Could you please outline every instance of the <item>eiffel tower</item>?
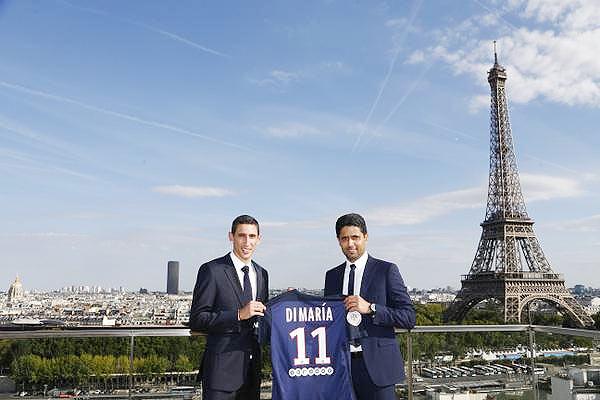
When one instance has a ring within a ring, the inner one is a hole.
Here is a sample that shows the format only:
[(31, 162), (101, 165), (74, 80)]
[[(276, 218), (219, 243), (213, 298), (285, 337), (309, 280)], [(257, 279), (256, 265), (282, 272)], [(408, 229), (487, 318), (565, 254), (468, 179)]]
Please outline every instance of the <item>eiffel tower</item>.
[(536, 300), (540, 300), (550, 303), (563, 313), (571, 317), (576, 324), (583, 327), (593, 326), (594, 322), (566, 288), (563, 276), (554, 272), (544, 254), (533, 229), (534, 222), (527, 214), (523, 195), (521, 189), (509, 120), (505, 85), (507, 77), (505, 68), (498, 64), (497, 54), (494, 47), (495, 62), (488, 74), (488, 81), (491, 87), (490, 166), (488, 196), (485, 220), (481, 225), (483, 230), (473, 263), (468, 274), (461, 277), (461, 289), (453, 302), (444, 314), (445, 321), (461, 321), (472, 307), (484, 300), (493, 298), (504, 304), (504, 323), (521, 323), (530, 303)]

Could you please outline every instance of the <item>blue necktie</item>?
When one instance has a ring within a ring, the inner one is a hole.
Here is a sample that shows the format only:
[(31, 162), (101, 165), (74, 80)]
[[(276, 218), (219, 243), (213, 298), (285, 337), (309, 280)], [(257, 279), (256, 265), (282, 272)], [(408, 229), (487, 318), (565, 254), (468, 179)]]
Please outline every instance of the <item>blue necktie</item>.
[(354, 289), (355, 273), (356, 265), (352, 264), (350, 266), (350, 270), (348, 282), (348, 289), (347, 293), (350, 297), (350, 295), (354, 295)]
[(242, 267), (242, 271), (244, 272), (243, 285), (242, 301), (244, 305), (251, 301), (253, 298), (252, 293), (252, 289), (249, 276), (249, 267), (245, 265), (246, 266)]

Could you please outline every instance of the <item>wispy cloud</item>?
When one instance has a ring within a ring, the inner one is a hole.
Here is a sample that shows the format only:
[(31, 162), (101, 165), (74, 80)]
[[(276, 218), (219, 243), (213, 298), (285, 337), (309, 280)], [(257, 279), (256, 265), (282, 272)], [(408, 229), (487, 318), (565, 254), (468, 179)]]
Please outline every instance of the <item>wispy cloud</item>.
[(11, 159), (18, 164), (0, 163), (0, 166), (8, 169), (20, 169), (34, 171), (39, 174), (42, 173), (57, 173), (90, 181), (99, 181), (99, 179), (94, 176), (60, 166), (54, 164), (47, 160), (37, 159), (28, 154), (0, 147), (0, 156), (5, 159)]
[(166, 130), (198, 138), (218, 144), (246, 151), (253, 151), (252, 149), (233, 143), (225, 141), (209, 136), (157, 121), (150, 120), (137, 116), (107, 109), (88, 104), (83, 102), (58, 95), (42, 91), (3, 81), (0, 81), (0, 86), (31, 95), (77, 106), (89, 110), (97, 112), (114, 117), (138, 123), (144, 125)]
[(309, 80), (322, 78), (334, 74), (347, 74), (351, 72), (351, 68), (341, 61), (326, 61), (317, 64), (293, 70), (287, 70), (280, 68), (273, 69), (266, 74), (266, 77), (260, 78), (252, 78), (248, 81), (255, 85), (265, 87), (272, 87), (278, 89), (283, 89), (300, 82)]
[(300, 75), (299, 74), (295, 72), (291, 72), (280, 70), (273, 70), (270, 74), (273, 78), (279, 82), (286, 84), (287, 84), (298, 79), (299, 79)]
[(181, 186), (183, 185), (169, 185), (167, 186), (158, 186), (151, 189), (155, 192), (163, 194), (176, 196), (180, 197), (191, 198), (222, 197), (235, 195), (235, 192), (227, 189), (215, 187)]
[(449, 214), (462, 209), (483, 208), (485, 199), (485, 191), (484, 187), (478, 187), (442, 193), (429, 196), (396, 206), (386, 206), (373, 209), (366, 212), (366, 217), (371, 223), (379, 225), (412, 225), (419, 224), (440, 216)]
[(496, 21), (500, 21), (506, 26), (513, 30), (517, 30), (518, 28), (505, 18), (503, 13), (499, 10), (495, 8), (486, 6), (485, 4), (478, 0), (474, 0), (478, 5), (488, 12), (488, 14), (484, 15), (481, 19), (482, 24), (489, 25), (493, 25)]
[(569, 198), (581, 196), (584, 192), (580, 182), (578, 180), (546, 175), (522, 173), (520, 176), (526, 203), (530, 202), (554, 199), (559, 198)]
[[(517, 103), (527, 103), (539, 98), (562, 104), (600, 107), (600, 58), (596, 57), (597, 44), (600, 40), (600, 3), (583, 0), (575, 0), (568, 2), (541, 2), (537, 0), (511, 0), (498, 3), (502, 13), (494, 7), (486, 6), (482, 1), (476, 1), (484, 8), (484, 14), (471, 17), (467, 23), (446, 30), (438, 39), (439, 43), (426, 49), (416, 50), (411, 59), (415, 61), (440, 60), (452, 66), (456, 73), (472, 75), (484, 87), (485, 72), (489, 69), (492, 58), (491, 41), (497, 38), (501, 65), (506, 65), (511, 83), (511, 100)], [(471, 103), (471, 109), (475, 110), (489, 104), (484, 95), (477, 95)], [(529, 26), (516, 26), (503, 17), (504, 13), (510, 13), (513, 20)], [(491, 27), (493, 32), (491, 37), (482, 37), (484, 32), (490, 32)]]
[(6, 237), (29, 238), (47, 238), (54, 239), (52, 238), (65, 239), (78, 239), (89, 238), (90, 236), (86, 234), (79, 234), (59, 232), (28, 232), (26, 233), (0, 233), (0, 235)]
[[(372, 209), (365, 213), (368, 220), (377, 225), (414, 225), (426, 222), (430, 220), (462, 210), (479, 208), (485, 210), (487, 187), (482, 186), (435, 194), (397, 205), (384, 206)], [(585, 193), (577, 180), (545, 175), (521, 174), (521, 180), (526, 203), (561, 198), (577, 197)]]
[(287, 86), (292, 83), (300, 79), (301, 77), (300, 73), (296, 72), (280, 70), (281, 69), (274, 69), (268, 73), (268, 77), (260, 79), (250, 79), (250, 82), (258, 86), (268, 86), (280, 88)]
[(564, 231), (581, 232), (596, 232), (600, 231), (600, 214), (596, 214), (588, 217), (582, 218), (551, 224), (553, 228)]
[(280, 125), (267, 127), (264, 132), (269, 136), (280, 138), (295, 138), (305, 136), (310, 136), (323, 134), (324, 132), (318, 128), (307, 124), (296, 122), (288, 122)]
[(252, 120), (248, 123), (252, 130), (262, 135), (279, 139), (284, 139), (293, 140), (303, 138), (324, 138), (338, 136), (354, 136), (360, 131), (361, 125), (358, 121), (338, 115), (320, 112), (316, 112), (293, 108), (275, 106), (277, 107), (261, 107), (254, 110), (251, 114)]
[(217, 56), (229, 58), (230, 56), (221, 52), (211, 48), (172, 32), (167, 31), (151, 25), (133, 20), (114, 16), (105, 11), (87, 7), (83, 7), (76, 5), (64, 0), (60, 1), (66, 5), (75, 9), (99, 15), (132, 25), (140, 27), (158, 34), (191, 47)]
[(0, 133), (7, 134), (13, 137), (19, 138), (21, 141), (46, 153), (51, 153), (61, 157), (61, 158), (78, 159), (80, 158), (77, 150), (72, 148), (72, 145), (67, 144), (48, 135), (39, 132), (19, 122), (0, 114)]

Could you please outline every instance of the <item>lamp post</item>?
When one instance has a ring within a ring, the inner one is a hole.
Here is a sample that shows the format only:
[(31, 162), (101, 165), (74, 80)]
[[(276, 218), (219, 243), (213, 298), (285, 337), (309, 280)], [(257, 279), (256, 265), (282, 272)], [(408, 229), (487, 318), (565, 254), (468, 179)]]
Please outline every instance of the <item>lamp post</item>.
[(527, 304), (528, 310), (529, 332), (530, 361), (531, 373), (532, 385), (534, 400), (538, 400), (537, 380), (537, 376), (535, 372), (535, 334), (532, 325), (532, 314), (531, 305), (536, 301), (533, 300)]

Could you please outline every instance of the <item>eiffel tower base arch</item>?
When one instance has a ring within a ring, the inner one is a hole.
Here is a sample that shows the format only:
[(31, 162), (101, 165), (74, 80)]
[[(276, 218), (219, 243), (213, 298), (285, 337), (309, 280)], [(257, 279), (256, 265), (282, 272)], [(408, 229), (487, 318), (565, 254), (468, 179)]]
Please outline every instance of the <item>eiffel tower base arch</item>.
[(517, 324), (524, 323), (524, 316), (527, 312), (529, 304), (533, 301), (540, 300), (550, 303), (564, 314), (569, 316), (579, 327), (591, 327), (595, 324), (593, 320), (567, 290), (559, 274), (516, 272), (518, 273), (497, 273), (469, 275), (463, 277), (461, 289), (456, 298), (444, 314), (444, 321), (462, 321), (469, 310), (482, 301), (494, 298), (504, 304), (504, 322), (508, 324), (513, 323)]

